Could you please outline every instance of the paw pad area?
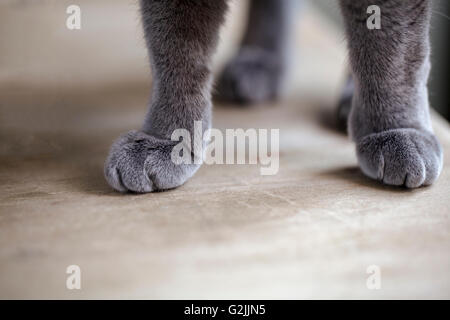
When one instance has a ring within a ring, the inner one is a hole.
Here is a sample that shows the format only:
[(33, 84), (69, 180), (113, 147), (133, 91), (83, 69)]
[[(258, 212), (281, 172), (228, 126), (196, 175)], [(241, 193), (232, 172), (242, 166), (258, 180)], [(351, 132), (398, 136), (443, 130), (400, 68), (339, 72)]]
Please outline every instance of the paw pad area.
[(404, 186), (408, 188), (415, 188), (432, 184), (438, 177), (442, 169), (443, 160), (442, 149), (437, 139), (432, 133), (415, 129), (395, 129), (366, 136), (359, 140), (356, 147), (358, 160), (362, 171), (368, 176), (383, 182), (384, 184), (398, 186)]

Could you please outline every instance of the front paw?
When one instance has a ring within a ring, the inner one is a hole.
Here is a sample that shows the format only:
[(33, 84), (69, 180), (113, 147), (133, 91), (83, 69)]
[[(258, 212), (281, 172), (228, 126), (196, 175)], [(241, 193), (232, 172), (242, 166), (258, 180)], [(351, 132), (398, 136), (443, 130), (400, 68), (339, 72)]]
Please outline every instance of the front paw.
[(275, 99), (278, 95), (280, 86), (282, 67), (282, 59), (279, 54), (275, 54), (261, 48), (253, 47), (244, 47), (239, 52), (226, 66), (218, 81), (217, 91), (220, 99), (232, 102), (246, 104), (257, 103)]
[(112, 146), (104, 168), (104, 172), (107, 182), (116, 190), (122, 192), (130, 191), (134, 192), (143, 193), (171, 189), (180, 186), (194, 174), (200, 165), (190, 164), (175, 164), (171, 159), (171, 153), (174, 145), (179, 142), (174, 141), (159, 139), (142, 132), (136, 131), (130, 131), (117, 139)]
[(371, 178), (379, 180), (388, 185), (401, 186), (405, 186), (408, 188), (415, 188), (432, 184), (438, 177), (442, 169), (443, 155), (441, 146), (435, 136), (431, 133), (424, 130), (420, 131), (415, 129), (396, 129), (392, 130), (371, 134), (360, 139), (357, 144), (357, 155), (360, 166), (363, 172)]

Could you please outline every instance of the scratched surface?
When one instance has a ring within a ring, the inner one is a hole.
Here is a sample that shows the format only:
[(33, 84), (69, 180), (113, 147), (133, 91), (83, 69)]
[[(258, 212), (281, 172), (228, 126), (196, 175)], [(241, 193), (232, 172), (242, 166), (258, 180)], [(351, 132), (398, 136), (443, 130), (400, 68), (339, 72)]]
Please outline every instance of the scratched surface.
[[(205, 166), (183, 187), (169, 192), (144, 195), (119, 195), (107, 186), (102, 175), (102, 166), (111, 141), (123, 131), (140, 127), (148, 94), (145, 72), (139, 67), (146, 64), (142, 44), (132, 36), (135, 7), (114, 2), (109, 13), (124, 16), (124, 30), (115, 30), (115, 39), (98, 42), (108, 56), (110, 49), (126, 47), (122, 64), (114, 66), (115, 70), (102, 70), (114, 56), (85, 58), (85, 63), (98, 66), (97, 78), (86, 82), (86, 75), (72, 66), (73, 78), (58, 75), (63, 72), (55, 54), (55, 60), (45, 62), (47, 70), (32, 69), (29, 73), (18, 67), (23, 63), (35, 63), (22, 57), (19, 64), (9, 52), (9, 68), (0, 78), (0, 298), (450, 298), (450, 157), (446, 157), (443, 174), (433, 187), (412, 191), (382, 186), (365, 178), (358, 170), (352, 142), (332, 127), (332, 110), (343, 79), (345, 56), (341, 35), (310, 8), (306, 7), (293, 43), (301, 50), (295, 49), (286, 97), (279, 103), (246, 109), (216, 104), (214, 128), (280, 128), (280, 170), (276, 176), (260, 176), (258, 166), (242, 165)], [(66, 266), (80, 265), (82, 290), (66, 290)], [(447, 123), (435, 115), (433, 124), (446, 152), (450, 155), (450, 130)], [(372, 265), (380, 266), (381, 290), (368, 290), (366, 269)], [(71, 40), (62, 30), (42, 39), (52, 48)], [(54, 7), (31, 7), (47, 17), (45, 28), (59, 21)], [(76, 43), (80, 46), (93, 45), (100, 35), (87, 32)], [(5, 4), (11, 21), (26, 14), (14, 6)], [(226, 49), (234, 35), (226, 30), (220, 47)], [(111, 74), (126, 74), (124, 81), (111, 81)], [(80, 63), (78, 54), (64, 51), (75, 63)], [(217, 66), (229, 51), (220, 49)], [(91, 15), (100, 15), (103, 11), (93, 6)], [(128, 70), (140, 70), (133, 80)], [(91, 7), (83, 1), (87, 15)], [(35, 82), (41, 71), (43, 82)]]

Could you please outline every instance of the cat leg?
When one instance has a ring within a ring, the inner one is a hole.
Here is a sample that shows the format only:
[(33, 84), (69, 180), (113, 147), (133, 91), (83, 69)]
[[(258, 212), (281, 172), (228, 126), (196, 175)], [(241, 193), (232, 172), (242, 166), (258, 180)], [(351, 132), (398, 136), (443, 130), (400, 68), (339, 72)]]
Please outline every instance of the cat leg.
[(141, 130), (128, 132), (115, 141), (105, 164), (105, 176), (109, 184), (118, 191), (149, 192), (174, 188), (181, 185), (194, 174), (201, 164), (192, 163), (178, 164), (172, 160), (171, 154), (174, 146), (181, 142), (170, 140), (175, 129), (186, 129), (190, 134), (190, 138), (194, 138), (194, 121), (200, 122), (204, 133), (211, 125), (211, 102), (210, 91), (211, 85), (210, 58), (217, 44), (219, 28), (223, 21), (227, 6), (226, 0), (166, 0), (162, 1), (152, 0), (140, 0), (144, 27), (152, 69), (153, 88), (150, 106)]
[(347, 124), (352, 105), (353, 96), (354, 92), (354, 81), (351, 75), (348, 75), (346, 83), (344, 88), (342, 92), (337, 106), (336, 121), (338, 128), (342, 130), (347, 130)]
[[(441, 147), (432, 130), (429, 112), (427, 82), (430, 66), (429, 22), (431, 13), (431, 0), (400, 1), (396, 0), (340, 0), (341, 8), (345, 19), (346, 31), (349, 44), (349, 54), (355, 85), (355, 90), (348, 124), (351, 137), (356, 143), (356, 148), (359, 165), (365, 174), (386, 184), (414, 188), (432, 184), (438, 177), (442, 168), (443, 156)], [(368, 29), (366, 21), (368, 17), (367, 10), (370, 5), (377, 5), (381, 10), (381, 29)]]
[(296, 0), (251, 0), (246, 32), (238, 52), (234, 58), (226, 65), (218, 81), (217, 91), (220, 99), (245, 104), (257, 103), (275, 99), (278, 95), (285, 65), (285, 50), (289, 18), (292, 14), (290, 9)]

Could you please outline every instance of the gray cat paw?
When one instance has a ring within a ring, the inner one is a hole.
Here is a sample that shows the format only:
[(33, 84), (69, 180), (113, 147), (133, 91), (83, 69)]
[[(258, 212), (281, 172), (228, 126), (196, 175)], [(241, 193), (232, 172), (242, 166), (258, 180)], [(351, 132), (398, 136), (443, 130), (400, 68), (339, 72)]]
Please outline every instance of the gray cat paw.
[(257, 47), (244, 47), (239, 52), (226, 66), (219, 79), (217, 89), (219, 98), (227, 101), (244, 104), (258, 103), (275, 99), (279, 94), (282, 66), (281, 58), (278, 55)]
[(104, 172), (107, 182), (116, 190), (122, 192), (130, 191), (140, 193), (144, 193), (170, 189), (180, 186), (194, 174), (200, 165), (178, 165), (171, 161), (171, 152), (174, 146), (177, 142), (155, 138), (143, 132), (135, 131), (131, 131), (119, 137), (113, 144), (108, 157), (105, 163)]
[(438, 177), (441, 171), (443, 158), (442, 149), (436, 137), (430, 132), (413, 129), (396, 129), (368, 135), (362, 138), (357, 144), (357, 154), (360, 166), (363, 172), (371, 178), (379, 180), (388, 185), (400, 186), (404, 186), (408, 188), (415, 188), (432, 184)]

